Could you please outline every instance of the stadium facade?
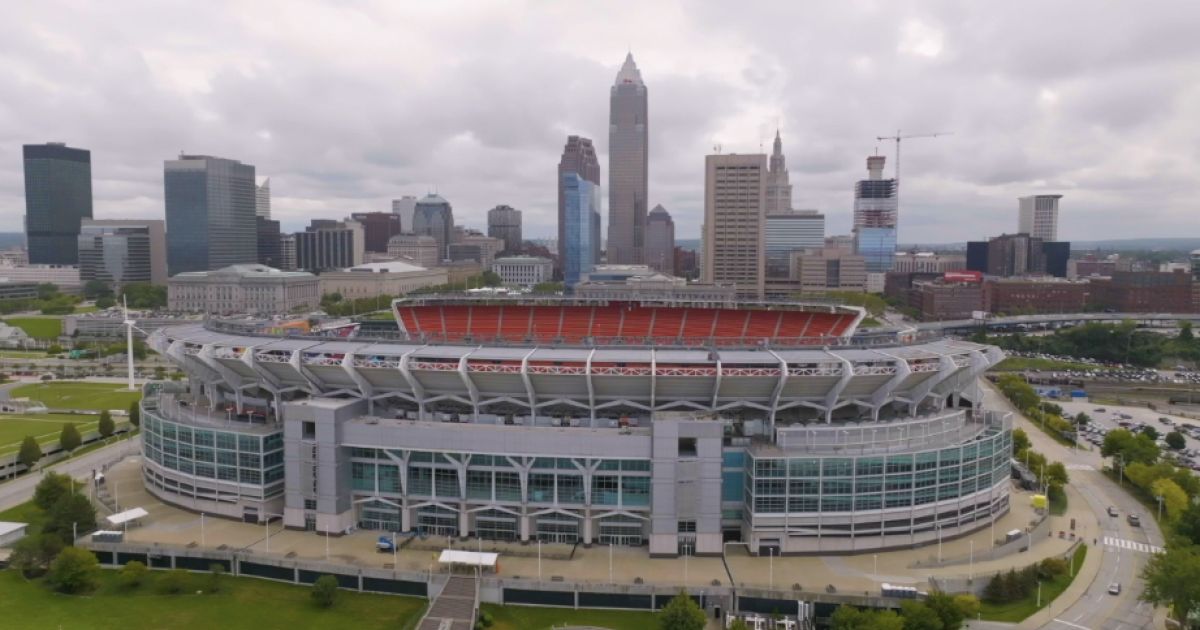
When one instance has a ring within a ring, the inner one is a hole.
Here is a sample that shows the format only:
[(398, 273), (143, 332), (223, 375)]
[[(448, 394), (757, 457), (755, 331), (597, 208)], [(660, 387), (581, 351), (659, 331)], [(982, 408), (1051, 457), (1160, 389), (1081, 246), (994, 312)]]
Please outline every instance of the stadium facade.
[(1003, 358), (995, 347), (953, 340), (853, 336), (864, 312), (854, 307), (807, 304), (746, 304), (736, 308), (695, 302), (473, 299), (430, 297), (393, 303), (400, 331), (397, 339), (278, 336), (265, 323), (211, 321), (156, 330), (149, 342), (187, 374), (184, 383), (149, 383), (143, 403), (144, 475), (148, 489), (163, 500), (192, 510), (256, 522), (280, 517), (287, 527), (339, 534), (353, 528), (518, 541), (648, 545), (651, 555), (720, 554), (727, 542), (741, 542), (760, 554), (855, 552), (925, 544), (985, 527), (1009, 509), (1011, 426), (1008, 415), (980, 410), (977, 376)]

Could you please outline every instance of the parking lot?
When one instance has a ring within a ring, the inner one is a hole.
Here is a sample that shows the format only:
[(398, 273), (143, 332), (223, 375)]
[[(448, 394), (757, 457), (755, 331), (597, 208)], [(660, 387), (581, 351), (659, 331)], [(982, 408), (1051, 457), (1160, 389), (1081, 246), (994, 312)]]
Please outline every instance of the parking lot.
[[(1104, 434), (1120, 427), (1136, 432), (1144, 427), (1152, 427), (1158, 434), (1157, 443), (1164, 453), (1169, 453), (1176, 458), (1178, 463), (1195, 471), (1200, 471), (1200, 422), (1187, 418), (1141, 407), (1108, 405), (1088, 402), (1054, 402), (1062, 407), (1066, 415), (1074, 416), (1082, 412), (1091, 418), (1091, 423), (1080, 432), (1080, 443), (1089, 443), (1098, 449), (1103, 443)], [(1164, 435), (1177, 429), (1185, 438), (1185, 448), (1175, 452), (1166, 445)]]

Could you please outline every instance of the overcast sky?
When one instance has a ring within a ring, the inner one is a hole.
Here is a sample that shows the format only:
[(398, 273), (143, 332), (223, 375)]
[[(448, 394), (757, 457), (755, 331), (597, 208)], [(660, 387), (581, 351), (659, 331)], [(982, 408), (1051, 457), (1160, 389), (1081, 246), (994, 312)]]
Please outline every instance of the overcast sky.
[(436, 190), (452, 202), (458, 223), (483, 228), (487, 209), (501, 202), (523, 210), (527, 238), (555, 233), (555, 167), (568, 133), (595, 139), (606, 185), (608, 90), (625, 55), (631, 49), (650, 91), (650, 205), (662, 203), (675, 218), (677, 238), (697, 238), (703, 207), (703, 160), (719, 143), (725, 152), (768, 152), (776, 124), (782, 129), (797, 207), (825, 211), (830, 235), (849, 231), (853, 181), (865, 177), (865, 157), (879, 147), (893, 170), (895, 144), (875, 141), (880, 134), (946, 131), (954, 135), (904, 143), (900, 241), (947, 243), (1015, 230), (1018, 195), (1061, 192), (1060, 238), (1077, 239), (1200, 235), (1197, 188), (1200, 160), (1200, 2), (990, 2), (627, 2), (236, 1), (5, 1), (0, 40), (0, 231), (21, 231), (24, 209), (21, 143), (57, 141), (92, 150), (96, 217), (162, 217), (162, 162), (182, 151), (240, 159), (272, 179), (274, 215), (294, 230), (314, 217), (339, 218), (353, 211), (390, 210), (390, 198)]

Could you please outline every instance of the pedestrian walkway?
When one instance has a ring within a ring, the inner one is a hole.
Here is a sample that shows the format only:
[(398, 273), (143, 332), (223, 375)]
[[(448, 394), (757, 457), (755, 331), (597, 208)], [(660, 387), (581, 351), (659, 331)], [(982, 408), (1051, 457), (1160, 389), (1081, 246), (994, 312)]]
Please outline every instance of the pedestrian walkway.
[(477, 588), (475, 576), (451, 576), (442, 591), (434, 600), (419, 625), (417, 630), (470, 630), (474, 626), (477, 601)]
[(1072, 463), (1065, 466), (1068, 471), (1074, 470), (1077, 471), (1091, 471), (1096, 470), (1094, 466), (1090, 464), (1076, 463)]
[(1125, 539), (1105, 536), (1103, 540), (1107, 550), (1126, 549), (1139, 552), (1153, 554), (1162, 552), (1163, 548), (1159, 546)]

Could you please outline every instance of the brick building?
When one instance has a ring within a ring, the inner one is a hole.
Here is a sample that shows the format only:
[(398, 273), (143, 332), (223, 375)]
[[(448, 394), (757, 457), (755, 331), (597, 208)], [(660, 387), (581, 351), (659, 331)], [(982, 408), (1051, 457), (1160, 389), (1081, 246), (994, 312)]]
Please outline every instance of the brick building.
[(1172, 272), (1135, 271), (1114, 271), (1110, 279), (1097, 279), (1092, 282), (1092, 303), (1101, 308), (1115, 312), (1136, 313), (1140, 312), (1183, 313), (1196, 311), (1192, 296), (1193, 289), (1191, 275), (1184, 270)]
[(983, 298), (983, 309), (996, 314), (1010, 314), (1071, 313), (1084, 311), (1088, 301), (1090, 286), (1088, 282), (1078, 282), (1046, 277), (1037, 278), (990, 278), (984, 283)]

